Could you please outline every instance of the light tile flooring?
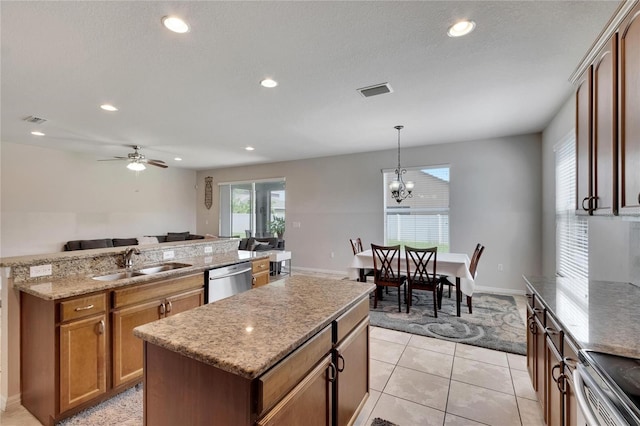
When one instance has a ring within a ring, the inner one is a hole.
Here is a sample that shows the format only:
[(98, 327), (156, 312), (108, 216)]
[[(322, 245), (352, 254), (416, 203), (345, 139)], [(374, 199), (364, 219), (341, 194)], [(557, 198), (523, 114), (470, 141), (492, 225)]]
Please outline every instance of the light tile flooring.
[[(374, 418), (379, 417), (403, 426), (418, 426), (439, 425), (452, 426), (501, 425), (544, 426), (544, 420), (526, 369), (526, 358), (522, 356), (380, 328), (372, 327), (370, 335), (370, 395), (356, 422), (356, 426), (370, 425)], [(36, 426), (41, 425), (27, 410), (20, 406), (8, 412), (0, 412), (0, 426)], [(329, 274), (305, 274), (337, 278)], [(524, 308), (524, 301), (518, 300), (519, 307)]]

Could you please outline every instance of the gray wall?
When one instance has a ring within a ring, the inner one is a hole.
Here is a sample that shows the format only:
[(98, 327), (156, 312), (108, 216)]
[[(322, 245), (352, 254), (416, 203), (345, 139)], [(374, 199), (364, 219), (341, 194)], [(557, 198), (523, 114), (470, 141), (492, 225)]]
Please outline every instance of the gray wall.
[[(541, 143), (540, 134), (402, 149), (403, 167), (450, 164), (451, 168), (450, 234), (451, 238), (451, 251), (471, 253), (477, 242), (481, 242), (487, 247), (480, 263), (477, 284), (491, 290), (505, 292), (521, 292), (524, 287), (521, 277), (522, 273), (539, 274), (541, 267), (540, 255), (542, 246), (540, 213), (541, 199)], [(313, 270), (345, 272), (352, 256), (348, 239), (359, 235), (366, 245), (383, 242), (383, 187), (381, 169), (395, 168), (396, 150), (384, 151), (198, 172), (197, 229), (199, 233), (218, 234), (219, 197), (217, 183), (281, 177), (286, 177), (287, 202), (286, 207), (286, 249), (293, 251), (293, 266)], [(204, 178), (211, 175), (214, 181), (213, 206), (209, 211), (204, 205)], [(300, 222), (300, 228), (293, 228), (293, 222)], [(503, 264), (503, 272), (498, 271), (497, 264)]]
[[(589, 275), (591, 279), (613, 281), (632, 282), (640, 285), (640, 218), (635, 217), (589, 217)], [(543, 231), (542, 261), (544, 274), (552, 277), (555, 273), (555, 160), (553, 146), (575, 128), (575, 98), (571, 95), (542, 134), (543, 144), (542, 150), (543, 168), (542, 184), (543, 188), (543, 211), (542, 215)]]
[(168, 232), (195, 231), (196, 171), (174, 168), (162, 169), (151, 167), (137, 174), (126, 169), (124, 162), (98, 162), (95, 157), (49, 149), (3, 142), (1, 146), (1, 234), (0, 256), (4, 257), (62, 251), (65, 241), (77, 239), (112, 238), (122, 238), (164, 234)]

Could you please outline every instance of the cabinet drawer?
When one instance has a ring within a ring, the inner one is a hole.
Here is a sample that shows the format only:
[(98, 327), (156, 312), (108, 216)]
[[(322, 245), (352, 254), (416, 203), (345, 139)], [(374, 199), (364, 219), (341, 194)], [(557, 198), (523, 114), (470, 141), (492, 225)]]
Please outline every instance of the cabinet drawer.
[(270, 263), (268, 258), (257, 260), (252, 261), (252, 273), (255, 274), (265, 271), (269, 271), (269, 269)]
[(65, 301), (60, 303), (60, 321), (64, 322), (69, 320), (81, 318), (96, 314), (105, 311), (106, 305), (106, 297), (105, 293), (102, 293)]
[(303, 379), (307, 374), (326, 354), (330, 352), (332, 347), (331, 334), (331, 325), (325, 328), (263, 375), (258, 380), (258, 404), (257, 411), (259, 416), (278, 402), (294, 387)]
[(366, 297), (355, 306), (335, 320), (333, 324), (334, 328), (334, 342), (337, 343), (341, 341), (347, 335), (365, 318), (369, 315), (369, 301)]
[(193, 275), (171, 279), (147, 283), (113, 291), (113, 307), (117, 308), (131, 304), (143, 302), (147, 300), (162, 298), (176, 293), (195, 288), (204, 287), (204, 274), (201, 273)]

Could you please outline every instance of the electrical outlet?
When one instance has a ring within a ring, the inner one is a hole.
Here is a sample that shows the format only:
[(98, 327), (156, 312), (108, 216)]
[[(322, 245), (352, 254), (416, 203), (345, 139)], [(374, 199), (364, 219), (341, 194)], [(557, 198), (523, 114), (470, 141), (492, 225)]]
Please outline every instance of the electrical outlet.
[(301, 223), (296, 221), (294, 221), (293, 223), (292, 221), (293, 228), (299, 228), (301, 227)]
[(167, 260), (172, 259), (175, 257), (174, 251), (172, 250), (167, 250), (163, 251), (163, 260)]
[(330, 257), (333, 258), (335, 257), (335, 255), (333, 251), (330, 253)]
[(497, 268), (499, 272), (502, 272), (503, 270), (503, 264), (498, 264)]
[(42, 265), (32, 266), (30, 268), (30, 278), (53, 275), (52, 274), (52, 267), (51, 263), (46, 265)]
[(213, 247), (211, 246), (205, 246), (204, 248), (204, 252), (205, 254), (209, 254), (213, 253)]

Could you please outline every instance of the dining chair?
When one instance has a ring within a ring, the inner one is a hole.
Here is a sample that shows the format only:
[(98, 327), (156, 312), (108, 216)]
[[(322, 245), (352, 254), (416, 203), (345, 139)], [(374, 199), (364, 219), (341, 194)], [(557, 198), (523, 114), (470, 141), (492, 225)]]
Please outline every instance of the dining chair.
[(409, 313), (412, 302), (413, 290), (423, 290), (432, 292), (434, 311), (434, 317), (437, 318), (438, 304), (437, 305), (438, 293), (442, 291), (436, 272), (437, 256), (437, 247), (425, 248), (413, 248), (405, 245), (408, 295), (406, 312)]
[[(482, 244), (478, 243), (471, 258), (469, 270), (471, 276), (475, 279), (477, 268), (478, 263), (481, 256), (485, 248)], [(456, 285), (448, 280), (447, 276), (440, 276), (441, 290), (442, 291), (442, 286), (447, 285), (449, 286), (449, 296), (451, 293), (451, 287)], [(472, 312), (472, 296), (466, 296), (466, 300), (468, 308), (470, 315)], [(441, 300), (442, 293), (440, 293), (439, 297)]]
[[(371, 243), (373, 256), (374, 270), (374, 283), (378, 286), (387, 288), (394, 287), (398, 289), (398, 311), (401, 312), (401, 297), (400, 292), (402, 287), (406, 280), (406, 276), (400, 275), (400, 245), (390, 246), (379, 246)], [(377, 308), (378, 291), (374, 291), (374, 308)]]
[[(353, 251), (354, 256), (360, 252), (364, 251), (361, 239), (359, 237), (349, 240)], [(362, 282), (366, 282), (368, 276), (373, 277), (374, 273), (373, 269), (360, 269), (359, 277), (357, 281)]]

